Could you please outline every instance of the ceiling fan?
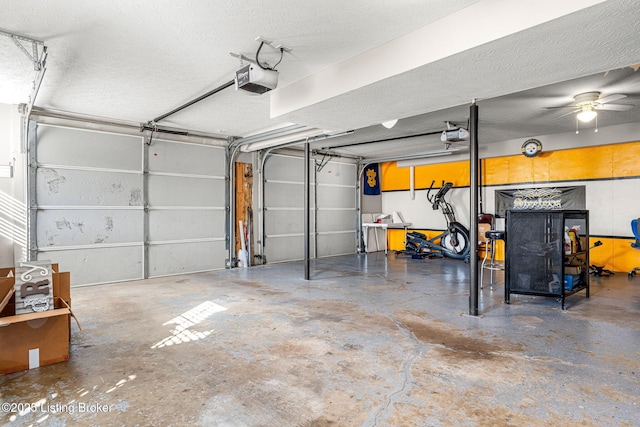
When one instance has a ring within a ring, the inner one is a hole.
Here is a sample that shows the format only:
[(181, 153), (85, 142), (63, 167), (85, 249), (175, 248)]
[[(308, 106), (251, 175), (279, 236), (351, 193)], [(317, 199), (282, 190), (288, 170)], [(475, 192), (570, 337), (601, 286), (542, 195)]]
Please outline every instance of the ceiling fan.
[(586, 92), (575, 96), (573, 104), (565, 106), (553, 107), (547, 107), (547, 109), (571, 109), (571, 111), (561, 117), (575, 113), (577, 113), (577, 119), (583, 122), (589, 122), (597, 116), (597, 110), (626, 111), (634, 107), (633, 105), (619, 104), (611, 104), (610, 102), (618, 100), (626, 97), (626, 95), (620, 94), (614, 94), (601, 98), (600, 99), (601, 92)]

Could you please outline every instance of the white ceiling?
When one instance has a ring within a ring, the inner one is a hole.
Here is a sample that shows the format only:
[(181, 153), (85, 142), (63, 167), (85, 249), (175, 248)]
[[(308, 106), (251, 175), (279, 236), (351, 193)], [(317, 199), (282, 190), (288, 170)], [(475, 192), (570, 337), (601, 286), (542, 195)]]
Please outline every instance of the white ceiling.
[[(320, 2), (237, 0), (194, 0), (186, 1), (64, 0), (42, 2), (37, 0), (4, 0), (0, 17), (0, 29), (44, 41), (48, 49), (47, 70), (34, 106), (39, 108), (143, 124), (231, 80), (241, 61), (228, 54), (232, 52), (255, 58), (258, 35), (294, 49), (278, 64), (279, 88), (265, 95), (253, 96), (228, 88), (162, 121), (161, 125), (225, 136), (243, 137), (292, 123), (334, 132), (356, 129), (352, 135), (316, 143), (317, 148), (442, 131), (447, 120), (466, 125), (470, 100), (479, 99), (481, 143), (575, 130), (575, 118), (543, 107), (569, 104), (575, 94), (588, 91), (628, 95), (617, 103), (636, 105), (627, 112), (600, 112), (599, 126), (640, 121), (640, 36), (640, 8), (636, 0), (530, 0), (515, 2), (508, 0), (327, 0)], [(27, 103), (35, 74), (31, 62), (8, 37), (0, 37), (0, 103)], [(437, 135), (383, 143), (345, 147), (335, 151), (362, 157), (399, 155), (425, 148), (424, 138), (441, 145)], [(261, 51), (260, 60), (274, 65), (280, 54), (267, 45)], [(377, 123), (394, 118), (402, 119), (392, 130), (385, 129)]]

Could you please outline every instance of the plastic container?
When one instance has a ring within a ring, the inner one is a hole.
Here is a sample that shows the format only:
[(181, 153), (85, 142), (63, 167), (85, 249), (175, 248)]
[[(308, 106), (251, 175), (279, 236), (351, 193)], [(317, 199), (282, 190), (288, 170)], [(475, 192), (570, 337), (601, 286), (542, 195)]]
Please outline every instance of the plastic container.
[(573, 253), (576, 253), (581, 251), (582, 250), (581, 246), (581, 242), (579, 236), (580, 227), (579, 225), (576, 225), (572, 226), (568, 233), (571, 241), (571, 249)]

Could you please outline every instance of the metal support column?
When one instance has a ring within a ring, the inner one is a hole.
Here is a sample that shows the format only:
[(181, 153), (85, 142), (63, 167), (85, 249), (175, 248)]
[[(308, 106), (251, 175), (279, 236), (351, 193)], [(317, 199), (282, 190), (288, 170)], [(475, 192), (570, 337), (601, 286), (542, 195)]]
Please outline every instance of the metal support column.
[(478, 316), (478, 295), (479, 289), (478, 264), (478, 166), (479, 162), (478, 149), (478, 108), (475, 98), (470, 107), (470, 249), (470, 286), (469, 309), (469, 314), (473, 316)]
[(310, 145), (307, 137), (304, 150), (304, 225), (304, 253), (305, 275), (305, 280), (310, 280)]
[(318, 166), (314, 159), (314, 163), (313, 172), (314, 174), (313, 185), (314, 183), (313, 190), (314, 201), (313, 206), (313, 240), (314, 244), (313, 253), (313, 257), (316, 258), (318, 257)]
[(150, 231), (149, 228), (149, 146), (153, 132), (147, 141), (147, 137), (143, 137), (143, 155), (142, 159), (143, 183), (143, 256), (143, 278), (146, 279), (150, 277), (149, 258)]
[(364, 249), (362, 245), (362, 216), (361, 211), (362, 207), (362, 203), (361, 184), (362, 180), (361, 175), (361, 171), (363, 168), (359, 160), (356, 165), (355, 197), (356, 215), (356, 248), (358, 254), (363, 253)]

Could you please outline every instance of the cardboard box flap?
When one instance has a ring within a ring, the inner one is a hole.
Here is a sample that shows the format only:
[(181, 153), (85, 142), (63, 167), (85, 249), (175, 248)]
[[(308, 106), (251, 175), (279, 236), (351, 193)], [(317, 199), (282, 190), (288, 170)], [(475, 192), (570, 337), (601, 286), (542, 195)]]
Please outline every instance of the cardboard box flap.
[(69, 311), (71, 317), (74, 318), (79, 329), (80, 330), (82, 331), (82, 328), (79, 322), (79, 321), (71, 309), (70, 305), (65, 301), (62, 298), (58, 298), (58, 299)]
[(53, 287), (53, 294), (55, 298), (62, 298), (69, 306), (71, 301), (70, 288), (70, 272), (61, 272), (59, 273), (55, 273), (52, 275)]
[(24, 322), (32, 320), (43, 319), (63, 315), (69, 315), (71, 311), (67, 308), (59, 308), (61, 309), (47, 310), (48, 311), (30, 313), (4, 317), (0, 318), (0, 327), (4, 327), (16, 323)]
[[(14, 294), (15, 290), (13, 288), (9, 290), (9, 291), (4, 297), (4, 298), (0, 300), (0, 311), (1, 313), (4, 309), (9, 303)], [(1, 296), (0, 294), (0, 298), (2, 298)]]
[(0, 300), (3, 300), (8, 293), (14, 288), (15, 279), (13, 278), (6, 278), (0, 277)]

